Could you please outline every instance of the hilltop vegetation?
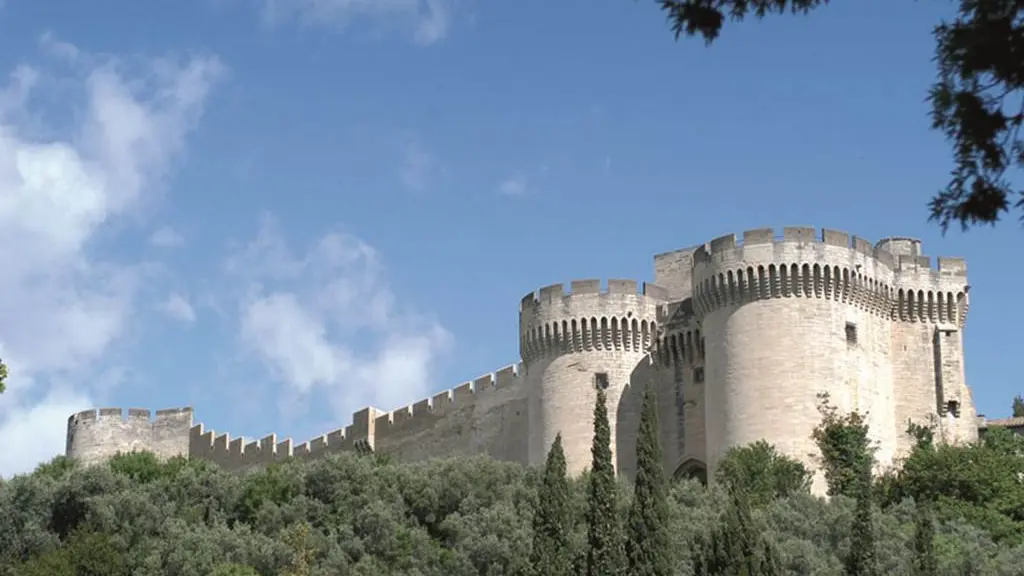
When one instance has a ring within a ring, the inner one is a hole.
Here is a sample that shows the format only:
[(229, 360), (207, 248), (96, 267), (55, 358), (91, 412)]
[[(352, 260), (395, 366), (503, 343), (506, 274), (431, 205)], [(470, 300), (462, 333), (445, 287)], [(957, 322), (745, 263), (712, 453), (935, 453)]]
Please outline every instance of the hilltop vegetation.
[(764, 442), (732, 450), (725, 459), (713, 490), (691, 479), (668, 483), (661, 475), (652, 400), (648, 399), (638, 444), (638, 473), (634, 490), (609, 477), (606, 423), (597, 410), (593, 472), (568, 480), (558, 439), (543, 470), (480, 458), (401, 463), (373, 454), (336, 456), (308, 462), (288, 461), (244, 475), (227, 473), (208, 463), (177, 458), (162, 463), (149, 453), (119, 455), (106, 464), (82, 469), (62, 457), (0, 484), (0, 575), (337, 575), (730, 574), (973, 574), (989, 576), (1022, 574), (1024, 560), (1024, 438), (996, 429), (975, 446), (937, 446), (926, 427), (910, 427), (919, 443), (901, 470), (869, 481), (870, 448), (860, 416), (827, 412), (815, 434), (833, 498), (827, 501), (809, 495), (809, 472)]

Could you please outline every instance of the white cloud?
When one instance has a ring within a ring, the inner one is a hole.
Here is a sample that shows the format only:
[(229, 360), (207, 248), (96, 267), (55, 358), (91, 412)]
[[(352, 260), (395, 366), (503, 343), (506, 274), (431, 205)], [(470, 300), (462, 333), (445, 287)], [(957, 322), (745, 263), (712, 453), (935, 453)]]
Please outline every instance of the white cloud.
[(193, 307), (185, 297), (178, 293), (171, 293), (161, 306), (161, 310), (170, 317), (181, 322), (188, 324), (194, 323), (196, 319), (196, 315)]
[(274, 222), (267, 219), (255, 239), (228, 259), (228, 274), (240, 280), (245, 294), (239, 309), (239, 336), (241, 344), (263, 362), (273, 375), (287, 385), (284, 395), (306, 397), (312, 392), (323, 394), (340, 418), (368, 404), (390, 409), (426, 395), (430, 391), (435, 361), (450, 348), (451, 336), (440, 324), (405, 310), (391, 291), (376, 251), (362, 240), (343, 233), (327, 233), (306, 254), (296, 257), (281, 237)]
[(65, 426), (70, 415), (93, 406), (89, 397), (72, 391), (55, 391), (38, 401), (27, 405), (20, 409), (6, 412), (0, 422), (0, 433), (4, 439), (5, 447), (0, 453), (0, 474), (6, 476), (30, 471), (39, 463), (46, 461), (63, 452), (66, 439)]
[(528, 192), (527, 180), (521, 176), (515, 176), (506, 179), (501, 182), (498, 187), (498, 192), (503, 195), (510, 196), (522, 196)]
[(149, 239), (150, 244), (156, 247), (163, 248), (170, 248), (179, 246), (184, 243), (184, 238), (172, 228), (168, 226), (163, 226), (152, 233)]
[[(12, 369), (10, 390), (0, 397), (0, 428), (8, 439), (18, 437), (12, 430), (19, 430), (35, 441), (11, 444), (0, 462), (0, 475), (29, 470), (40, 460), (62, 452), (67, 415), (91, 397), (90, 389), (56, 387), (60, 381), (89, 381), (84, 377), (122, 335), (132, 317), (140, 285), (147, 280), (145, 266), (107, 260), (97, 253), (92, 240), (111, 223), (127, 216), (150, 199), (201, 113), (206, 95), (222, 69), (217, 59), (196, 57), (181, 63), (158, 59), (133, 66), (117, 59), (83, 55), (77, 48), (45, 37), (51, 52), (58, 48), (66, 68), (42, 69), (26, 65), (16, 68), (0, 94), (0, 269), (0, 349)], [(60, 114), (49, 107), (55, 95), (66, 95), (69, 86), (79, 89), (85, 100), (64, 102), (79, 121), (70, 130), (38, 125), (38, 119)]]
[(366, 20), (375, 20), (379, 22), (398, 22), (410, 29), (416, 42), (425, 45), (432, 44), (444, 38), (447, 32), (450, 20), (451, 0), (263, 0), (263, 16), (265, 21), (271, 24), (295, 18), (305, 23), (332, 26), (339, 29), (346, 29), (353, 21)]

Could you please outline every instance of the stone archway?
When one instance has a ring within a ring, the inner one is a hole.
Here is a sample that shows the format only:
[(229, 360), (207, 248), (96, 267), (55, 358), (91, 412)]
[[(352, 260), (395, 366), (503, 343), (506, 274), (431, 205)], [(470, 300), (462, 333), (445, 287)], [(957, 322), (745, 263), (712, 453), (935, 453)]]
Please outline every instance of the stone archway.
[(688, 458), (678, 466), (673, 474), (673, 480), (679, 480), (687, 478), (693, 478), (699, 480), (702, 484), (707, 485), (707, 466), (702, 462), (694, 458)]

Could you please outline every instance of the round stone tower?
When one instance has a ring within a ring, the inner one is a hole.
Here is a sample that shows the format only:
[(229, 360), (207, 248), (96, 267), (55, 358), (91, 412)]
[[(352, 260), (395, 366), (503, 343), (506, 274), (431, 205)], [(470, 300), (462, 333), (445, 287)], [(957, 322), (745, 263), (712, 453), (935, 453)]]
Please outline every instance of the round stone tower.
[[(709, 475), (713, 475), (717, 462), (728, 448), (768, 438), (784, 453), (816, 469), (818, 450), (810, 435), (822, 418), (818, 409), (822, 393), (843, 413), (855, 410), (866, 416), (879, 464), (885, 466), (909, 447), (908, 419), (924, 424), (928, 417), (974, 404), (965, 400), (959, 332), (964, 310), (965, 267), (960, 259), (939, 259), (939, 270), (932, 270), (917, 240), (902, 238), (884, 240), (874, 247), (866, 240), (828, 229), (818, 235), (814, 228), (785, 228), (781, 239), (770, 229), (746, 231), (740, 243), (734, 235), (720, 237), (695, 252), (693, 273), (694, 309), (705, 339), (706, 390), (706, 438)], [(953, 436), (969, 434), (963, 422), (945, 426)], [(816, 474), (814, 490), (824, 492), (822, 475)], [(937, 366), (948, 356), (948, 369)]]
[[(855, 410), (868, 415), (870, 429), (879, 447), (878, 460), (884, 463), (893, 457), (896, 424), (891, 406), (895, 396), (890, 360), (891, 337), (890, 298), (893, 270), (875, 260), (871, 244), (856, 238), (852, 247), (848, 234), (826, 230), (819, 239), (814, 228), (786, 228), (780, 240), (770, 228), (744, 232), (742, 244), (732, 235), (717, 238), (694, 254), (694, 309), (702, 325), (706, 346), (705, 364), (709, 385), (705, 388), (708, 473), (712, 477), (718, 461), (728, 448), (770, 438), (783, 453), (800, 459), (814, 469), (818, 451), (810, 435), (821, 419), (818, 394), (827, 392), (830, 402), (842, 411)], [(821, 491), (822, 477), (815, 477), (816, 491)]]
[(561, 283), (548, 286), (523, 298), (520, 308), (520, 340), (521, 356), (527, 377), (529, 409), (529, 460), (531, 464), (542, 464), (557, 433), (562, 434), (569, 474), (577, 474), (590, 466), (594, 408), (597, 387), (606, 389), (613, 453), (620, 471), (624, 467), (622, 447), (633, 448), (639, 414), (638, 394), (627, 394), (628, 391), (641, 391), (650, 372), (644, 368), (650, 362), (647, 352), (658, 331), (657, 318), (659, 305), (664, 303), (664, 290), (646, 283), (638, 292), (638, 283), (630, 280), (609, 280), (603, 291), (600, 280), (573, 280), (568, 294)]
[(148, 409), (129, 408), (126, 413), (120, 408), (105, 408), (82, 411), (68, 418), (65, 456), (85, 464), (95, 464), (106, 460), (117, 454), (138, 451), (150, 451), (162, 458), (189, 455), (190, 430), (192, 423), (192, 408), (159, 409), (153, 419)]

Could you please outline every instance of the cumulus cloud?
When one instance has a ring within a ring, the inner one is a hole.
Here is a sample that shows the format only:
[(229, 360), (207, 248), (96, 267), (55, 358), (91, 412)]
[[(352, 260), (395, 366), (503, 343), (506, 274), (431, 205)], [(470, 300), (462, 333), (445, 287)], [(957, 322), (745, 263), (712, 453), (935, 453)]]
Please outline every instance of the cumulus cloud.
[(307, 24), (325, 25), (343, 29), (355, 21), (369, 20), (399, 22), (411, 29), (415, 41), (424, 45), (432, 44), (444, 38), (447, 33), (450, 20), (450, 0), (263, 0), (263, 19), (271, 24), (291, 19), (297, 19)]
[(183, 323), (190, 324), (195, 322), (196, 316), (194, 309), (187, 298), (178, 293), (171, 293), (161, 305), (161, 310), (170, 317)]
[(390, 288), (377, 252), (361, 239), (341, 232), (326, 233), (305, 254), (294, 255), (272, 219), (266, 218), (257, 237), (231, 255), (226, 266), (230, 276), (240, 280), (244, 294), (240, 303), (238, 332), (241, 345), (288, 387), (284, 394), (306, 398), (321, 393), (339, 417), (347, 418), (351, 412), (369, 404), (389, 409), (430, 393), (434, 363), (450, 348), (451, 336), (440, 324), (403, 308)]
[(55, 390), (40, 399), (26, 404), (18, 410), (5, 412), (0, 425), (0, 432), (5, 439), (5, 447), (0, 453), (0, 472), (3, 476), (29, 471), (37, 464), (63, 452), (65, 441), (65, 427), (68, 416), (91, 406), (91, 401), (89, 397), (73, 390)]
[[(183, 147), (186, 135), (198, 121), (207, 95), (222, 68), (215, 58), (194, 57), (183, 61), (159, 60), (131, 62), (91, 55), (87, 59), (79, 49), (62, 42), (59, 65), (43, 68), (27, 65), (17, 66), (0, 92), (0, 268), (0, 356), (11, 365), (10, 390), (0, 397), (0, 432), (17, 450), (5, 450), (0, 465), (0, 475), (28, 470), (38, 462), (63, 451), (63, 431), (68, 413), (87, 405), (94, 390), (61, 386), (60, 382), (81, 381), (124, 332), (134, 312), (140, 285), (147, 280), (146, 266), (106, 259), (95, 246), (95, 237), (145, 203)], [(55, 95), (75, 97), (55, 103), (74, 110), (76, 122), (71, 126), (42, 126), (38, 119), (58, 116), (65, 111), (54, 107)], [(11, 441), (24, 433), (36, 441)], [(51, 51), (56, 41), (45, 36)]]

